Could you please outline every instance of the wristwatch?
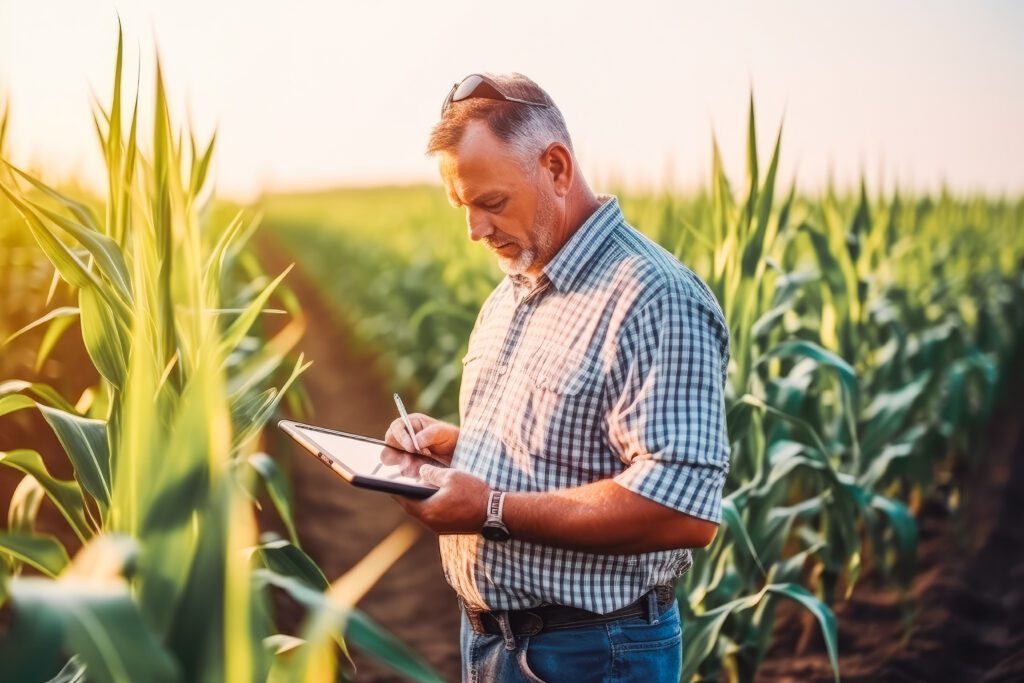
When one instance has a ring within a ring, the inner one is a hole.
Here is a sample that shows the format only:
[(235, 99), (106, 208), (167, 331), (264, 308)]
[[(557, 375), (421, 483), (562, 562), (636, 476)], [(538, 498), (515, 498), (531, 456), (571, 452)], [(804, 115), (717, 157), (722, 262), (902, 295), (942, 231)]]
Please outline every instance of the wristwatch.
[(505, 492), (499, 491), (492, 491), (489, 498), (487, 509), (487, 517), (483, 525), (481, 533), (485, 539), (496, 541), (507, 541), (510, 537), (510, 533), (507, 527), (502, 520), (502, 516)]

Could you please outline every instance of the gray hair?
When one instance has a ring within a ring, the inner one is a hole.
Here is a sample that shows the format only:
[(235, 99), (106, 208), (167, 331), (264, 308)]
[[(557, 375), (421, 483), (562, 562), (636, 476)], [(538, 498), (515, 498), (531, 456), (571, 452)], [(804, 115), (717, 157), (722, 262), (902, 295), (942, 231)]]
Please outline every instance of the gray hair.
[(443, 150), (450, 151), (456, 149), (469, 123), (476, 120), (484, 121), (492, 133), (506, 144), (520, 161), (531, 172), (536, 169), (535, 160), (553, 142), (561, 142), (574, 154), (571, 140), (563, 115), (551, 97), (531, 79), (520, 73), (497, 74), (481, 72), (495, 82), (507, 96), (548, 105), (541, 107), (484, 98), (472, 98), (453, 103), (443, 117), (432, 129), (427, 147), (428, 156)]

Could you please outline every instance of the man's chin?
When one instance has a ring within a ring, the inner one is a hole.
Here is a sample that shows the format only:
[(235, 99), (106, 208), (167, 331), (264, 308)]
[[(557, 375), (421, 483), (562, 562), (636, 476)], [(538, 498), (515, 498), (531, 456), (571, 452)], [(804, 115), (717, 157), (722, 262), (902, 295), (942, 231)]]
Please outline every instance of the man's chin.
[(507, 257), (500, 254), (496, 254), (499, 267), (504, 273), (511, 275), (519, 275), (524, 273), (531, 266), (535, 259), (533, 253), (529, 251), (522, 251), (515, 257)]

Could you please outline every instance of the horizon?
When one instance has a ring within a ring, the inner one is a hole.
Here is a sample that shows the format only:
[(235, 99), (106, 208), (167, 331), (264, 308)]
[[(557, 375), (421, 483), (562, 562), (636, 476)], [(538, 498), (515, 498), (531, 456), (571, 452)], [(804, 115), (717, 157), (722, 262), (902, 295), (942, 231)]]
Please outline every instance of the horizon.
[[(757, 110), (758, 156), (768, 160), (776, 131), (784, 121), (778, 182), (810, 195), (823, 191), (831, 178), (838, 189), (856, 189), (862, 178), (872, 192), (938, 193), (944, 188), (959, 196), (1011, 197), (1024, 192), (1024, 133), (1024, 53), (1024, 8), (1005, 1), (972, 6), (904, 1), (846, 6), (791, 2), (768, 7), (749, 2), (725, 8), (643, 1), (619, 22), (579, 20), (599, 12), (581, 3), (546, 9), (538, 2), (517, 15), (494, 14), (486, 36), (473, 31), (477, 17), (462, 0), (438, 8), (410, 7), (388, 32), (371, 30), (392, 16), (392, 4), (356, 8), (307, 2), (288, 10), (229, 2), (200, 7), (197, 0), (162, 7), (156, 0), (110, 1), (84, 8), (71, 0), (41, 6), (0, 0), (0, 99), (10, 102), (9, 157), (14, 164), (39, 170), (48, 178), (75, 178), (88, 187), (102, 189), (102, 163), (90, 114), (90, 89), (103, 104), (109, 102), (119, 16), (125, 28), (125, 84), (139, 83), (141, 137), (148, 128), (156, 49), (163, 65), (172, 116), (179, 126), (190, 120), (199, 145), (218, 132), (212, 171), (218, 196), (244, 202), (266, 194), (414, 184), (439, 184), (435, 162), (422, 154), (427, 135), (450, 82), (474, 70), (525, 72), (549, 92), (564, 112), (582, 170), (596, 192), (615, 186), (640, 192), (698, 191), (710, 178), (712, 134), (717, 137), (727, 175), (734, 180), (744, 177), (747, 101), (752, 94)], [(521, 38), (541, 32), (533, 18), (541, 11), (565, 53), (552, 60)], [(614, 30), (617, 41), (611, 49), (594, 37)], [(460, 36), (457, 41), (436, 41), (446, 31)], [(800, 22), (789, 20), (794, 8), (802, 9)]]

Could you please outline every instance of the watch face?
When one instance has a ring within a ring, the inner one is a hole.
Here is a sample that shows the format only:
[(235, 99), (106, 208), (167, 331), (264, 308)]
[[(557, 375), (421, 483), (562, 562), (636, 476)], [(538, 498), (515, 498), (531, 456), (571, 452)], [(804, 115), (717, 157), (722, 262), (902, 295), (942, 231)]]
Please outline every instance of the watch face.
[(485, 524), (481, 531), (482, 536), (488, 540), (501, 541), (508, 540), (510, 536), (509, 532), (504, 528), (500, 526), (486, 526)]

